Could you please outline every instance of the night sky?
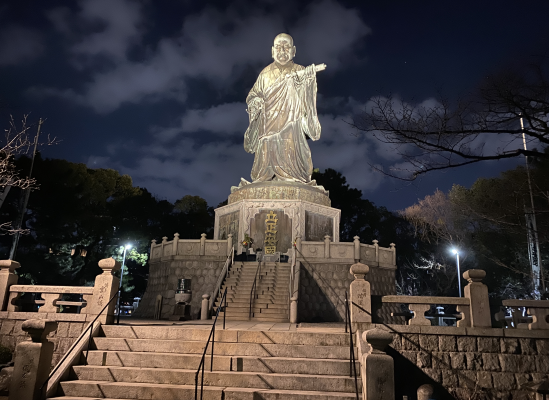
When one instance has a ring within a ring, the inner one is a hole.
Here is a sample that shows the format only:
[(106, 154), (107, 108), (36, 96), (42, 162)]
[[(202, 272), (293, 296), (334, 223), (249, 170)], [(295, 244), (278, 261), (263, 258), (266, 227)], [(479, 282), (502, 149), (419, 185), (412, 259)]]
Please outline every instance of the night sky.
[[(480, 176), (490, 177), (524, 160), (485, 163), (457, 170), (431, 174), (409, 186), (371, 170), (369, 164), (397, 165), (402, 162), (390, 148), (365, 135), (356, 135), (346, 122), (374, 96), (392, 94), (414, 103), (429, 101), (439, 92), (452, 98), (472, 92), (489, 75), (524, 58), (549, 51), (549, 1), (342, 1), (328, 0), (307, 2), (261, 0), (207, 2), (170, 0), (156, 1), (107, 0), (49, 1), (10, 0), (0, 2), (0, 74), (1, 128), (7, 128), (10, 112), (17, 119), (29, 111), (31, 121), (48, 118), (42, 131), (58, 138), (60, 144), (42, 149), (42, 156), (84, 163), (91, 168), (112, 168), (132, 177), (135, 185), (144, 187), (162, 199), (175, 200), (187, 194), (203, 196), (213, 207), (227, 198), (231, 186), (238, 184), (242, 176), (248, 181), (254, 157), (243, 150), (243, 136), (248, 124), (245, 99), (261, 70), (271, 62), (272, 40), (283, 31), (293, 35), (297, 51), (295, 62), (303, 65), (326, 63), (328, 70), (318, 73), (318, 110), (323, 133), (319, 141), (310, 143), (315, 168), (333, 168), (343, 173), (351, 186), (361, 189), (365, 198), (393, 210), (405, 208), (436, 189), (447, 190), (455, 183), (470, 185)], [(499, 143), (486, 143), (487, 148), (497, 148)]]

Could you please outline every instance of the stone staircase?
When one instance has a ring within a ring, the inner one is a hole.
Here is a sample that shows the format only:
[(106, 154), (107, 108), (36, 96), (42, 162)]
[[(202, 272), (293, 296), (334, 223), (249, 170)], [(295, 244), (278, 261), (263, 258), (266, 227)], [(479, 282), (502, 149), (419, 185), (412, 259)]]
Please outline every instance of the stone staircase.
[[(246, 320), (270, 322), (289, 322), (289, 297), (290, 263), (262, 263), (256, 284), (255, 298), (252, 298), (252, 313), (250, 319), (250, 301), (253, 284), (258, 268), (258, 262), (235, 262), (221, 288), (222, 292), (227, 288), (227, 299), (226, 320)], [(216, 301), (214, 310), (218, 306), (221, 299), (221, 294)], [(218, 317), (223, 318), (223, 311)]]
[[(349, 378), (349, 334), (339, 333), (281, 331), (225, 330), (217, 329), (215, 337), (213, 372), (209, 372), (210, 366), (210, 356), (206, 356), (206, 365), (204, 379), (204, 399), (214, 400), (352, 400), (356, 398), (354, 378)], [(93, 347), (88, 356), (88, 365), (77, 365), (72, 368), (69, 380), (60, 383), (57, 396), (50, 400), (142, 399), (159, 400), (194, 399), (194, 384), (195, 376), (210, 329), (194, 329), (182, 326), (107, 326), (102, 327), (101, 336), (93, 339)], [(359, 378), (358, 387), (360, 392), (361, 383)], [(211, 345), (207, 348), (210, 355)]]

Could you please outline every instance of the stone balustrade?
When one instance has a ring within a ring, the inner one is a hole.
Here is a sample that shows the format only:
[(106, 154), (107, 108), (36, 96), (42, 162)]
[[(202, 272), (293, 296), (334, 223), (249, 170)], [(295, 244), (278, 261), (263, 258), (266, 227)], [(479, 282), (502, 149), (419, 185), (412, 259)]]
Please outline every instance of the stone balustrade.
[[(432, 326), (432, 319), (426, 318), (425, 313), (431, 310), (433, 306), (450, 305), (457, 307), (457, 328), (492, 328), (492, 317), (487, 287), (481, 281), (486, 275), (485, 271), (472, 269), (465, 272), (463, 276), (469, 283), (464, 289), (464, 297), (420, 296), (401, 296), (397, 295), (381, 296), (381, 304), (377, 304), (377, 308), (386, 305), (404, 304), (408, 306), (409, 313), (392, 312), (392, 316), (410, 316), (406, 325), (422, 327), (421, 326)], [(352, 306), (351, 319), (352, 323), (374, 323), (379, 322), (376, 317), (377, 309), (372, 306), (370, 286), (365, 284), (368, 279), (368, 266), (358, 263), (351, 267), (351, 272), (355, 278), (351, 285), (351, 296)], [(532, 331), (549, 329), (549, 300), (520, 300), (512, 299), (501, 301), (500, 307), (504, 309), (525, 310), (529, 317), (527, 323), (519, 323), (505, 326), (520, 329), (526, 329)], [(502, 321), (504, 314), (502, 310), (493, 316), (496, 321)]]
[(395, 268), (396, 264), (396, 250), (395, 245), (391, 243), (389, 248), (380, 247), (377, 240), (373, 240), (373, 245), (364, 244), (359, 242), (359, 237), (355, 236), (353, 242), (333, 242), (330, 236), (325, 236), (325, 240), (320, 242), (296, 240), (296, 247), (301, 254), (298, 255), (298, 260), (303, 261), (303, 258), (312, 261), (319, 259), (328, 259), (340, 262), (347, 262), (351, 263), (358, 262), (364, 263), (372, 267), (382, 267)]
[[(19, 304), (21, 295), (25, 293), (35, 293), (41, 295), (42, 300), (34, 300), (34, 303), (40, 306), (38, 313), (58, 313), (61, 306), (73, 306), (80, 307), (80, 313), (85, 314), (87, 313), (86, 307), (92, 296), (94, 288), (92, 287), (62, 286), (26, 285), (12, 285), (9, 289), (9, 298), (6, 311), (10, 311), (14, 312), (21, 311)], [(83, 301), (62, 301), (63, 294), (76, 294), (82, 296)]]
[(432, 305), (457, 305), (457, 312), (461, 314), (461, 319), (457, 321), (457, 326), (462, 327), (470, 327), (470, 301), (468, 298), (432, 296), (382, 296), (382, 303), (389, 303), (408, 304), (408, 308), (412, 314), (412, 318), (408, 320), (408, 325), (416, 325), (431, 326), (431, 321), (425, 317), (425, 312), (429, 311)]
[[(549, 324), (547, 320), (549, 315), (549, 300), (526, 300), (510, 299), (502, 301), (502, 306), (507, 309), (510, 309), (512, 313), (523, 315), (522, 310), (526, 310), (527, 317), (522, 319), (531, 319), (532, 321), (528, 323), (518, 323), (510, 324), (506, 327), (510, 328), (536, 330), (539, 329), (549, 329)], [(500, 320), (500, 318), (495, 318)]]
[[(114, 301), (102, 312), (103, 308), (118, 290), (119, 279), (112, 272), (120, 269), (120, 263), (111, 258), (98, 261), (103, 273), (97, 276), (94, 286), (61, 286), (39, 285), (17, 285), (17, 275), (14, 274), (14, 270), (20, 267), (19, 263), (9, 260), (0, 260), (0, 283), (0, 298), (4, 299), (1, 304), (0, 319), (13, 319), (17, 320), (33, 318), (43, 319), (47, 318), (59, 321), (78, 321), (83, 322), (92, 320), (101, 312), (101, 323), (108, 323), (113, 319), (116, 302)], [(38, 312), (23, 312), (22, 307), (21, 296), (27, 293), (33, 293), (39, 295), (41, 299), (30, 301), (35, 305), (39, 306)], [(63, 301), (62, 297), (67, 294), (76, 295), (81, 298), (81, 301)], [(67, 307), (72, 306), (78, 313), (61, 313), (61, 306)]]
[(152, 240), (150, 251), (150, 260), (156, 259), (160, 259), (164, 257), (178, 256), (209, 257), (209, 256), (226, 257), (229, 255), (233, 245), (232, 234), (225, 240), (214, 240), (206, 239), (206, 233), (201, 234), (201, 239), (179, 239), (179, 234), (175, 232), (173, 240), (169, 241), (167, 237), (163, 237), (161, 242), (157, 244), (157, 240)]

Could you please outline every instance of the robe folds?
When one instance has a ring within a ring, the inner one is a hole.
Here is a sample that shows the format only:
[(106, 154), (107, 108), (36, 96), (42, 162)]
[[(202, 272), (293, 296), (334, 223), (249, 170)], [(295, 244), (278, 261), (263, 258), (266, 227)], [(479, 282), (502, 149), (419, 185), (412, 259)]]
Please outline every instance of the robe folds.
[[(284, 67), (274, 62), (262, 71), (246, 99), (250, 122), (244, 138), (244, 149), (250, 153), (256, 153), (251, 174), (253, 182), (276, 180), (310, 183), (313, 169), (311, 154), (306, 137), (316, 140), (320, 139), (321, 129), (316, 110), (317, 81), (313, 66), (305, 68), (290, 61)], [(305, 70), (299, 74), (295, 72)]]

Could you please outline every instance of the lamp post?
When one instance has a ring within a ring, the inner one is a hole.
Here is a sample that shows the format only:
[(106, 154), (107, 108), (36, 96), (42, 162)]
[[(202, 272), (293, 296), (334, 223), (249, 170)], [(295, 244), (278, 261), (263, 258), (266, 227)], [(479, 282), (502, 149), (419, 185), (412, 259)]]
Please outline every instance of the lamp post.
[(120, 316), (120, 304), (121, 292), (122, 282), (124, 271), (126, 252), (126, 251), (132, 247), (130, 244), (128, 244), (124, 246), (123, 259), (120, 278), (118, 295), (117, 304), (117, 324), (119, 324)]
[(453, 250), (452, 248), (452, 253), (456, 255), (457, 270), (458, 276), (458, 281), (459, 297), (462, 297), (461, 284), (461, 277), (459, 259), (459, 253), (458, 249), (454, 248)]

